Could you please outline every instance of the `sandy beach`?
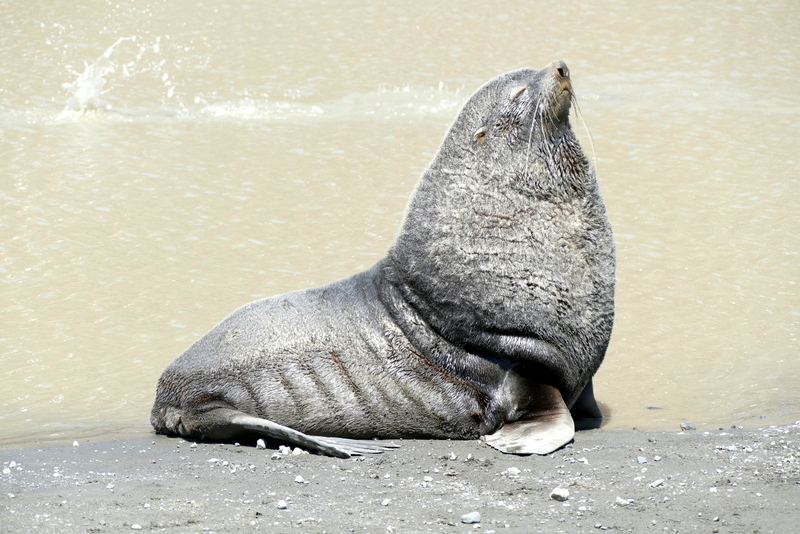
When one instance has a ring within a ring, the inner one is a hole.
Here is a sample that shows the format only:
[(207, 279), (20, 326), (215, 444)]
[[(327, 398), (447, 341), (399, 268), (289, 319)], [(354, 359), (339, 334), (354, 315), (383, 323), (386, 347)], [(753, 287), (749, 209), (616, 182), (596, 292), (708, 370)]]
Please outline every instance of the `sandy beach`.
[(546, 457), (523, 457), (501, 454), (479, 441), (398, 440), (399, 449), (378, 455), (343, 460), (306, 454), (281, 453), (276, 448), (188, 442), (162, 436), (112, 441), (85, 441), (71, 445), (0, 451), (0, 511), (2, 532), (127, 532), (220, 533), (238, 531), (290, 532), (508, 532), (622, 532), (789, 533), (800, 525), (800, 424), (746, 430), (738, 428), (676, 432), (604, 429), (579, 432), (574, 443)]

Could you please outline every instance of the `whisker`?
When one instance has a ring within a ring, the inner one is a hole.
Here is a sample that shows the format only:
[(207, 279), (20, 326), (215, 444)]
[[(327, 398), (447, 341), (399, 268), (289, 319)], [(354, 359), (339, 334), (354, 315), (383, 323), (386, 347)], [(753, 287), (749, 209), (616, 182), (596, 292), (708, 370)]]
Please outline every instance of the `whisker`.
[(592, 151), (592, 158), (595, 170), (595, 171), (599, 176), (599, 171), (597, 159), (592, 136), (585, 121), (579, 106), (578, 101), (574, 94), (570, 90), (570, 99), (574, 106), (577, 115), (580, 119), (586, 133), (590, 142), (590, 146)]
[(530, 157), (532, 143), (533, 129), (536, 122), (536, 115), (540, 108), (541, 104), (541, 98), (537, 99), (537, 104), (532, 115), (527, 148), (526, 155), (525, 164), (523, 174), (524, 177), (527, 177), (528, 171), (528, 165)]

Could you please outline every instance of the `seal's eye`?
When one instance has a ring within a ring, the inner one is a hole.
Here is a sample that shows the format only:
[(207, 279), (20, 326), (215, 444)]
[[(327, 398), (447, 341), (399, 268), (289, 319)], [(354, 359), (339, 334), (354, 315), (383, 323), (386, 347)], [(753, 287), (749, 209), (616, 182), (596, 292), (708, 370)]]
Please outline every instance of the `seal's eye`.
[(482, 126), (475, 132), (473, 136), (473, 140), (480, 143), (484, 141), (487, 133), (488, 129), (486, 126)]

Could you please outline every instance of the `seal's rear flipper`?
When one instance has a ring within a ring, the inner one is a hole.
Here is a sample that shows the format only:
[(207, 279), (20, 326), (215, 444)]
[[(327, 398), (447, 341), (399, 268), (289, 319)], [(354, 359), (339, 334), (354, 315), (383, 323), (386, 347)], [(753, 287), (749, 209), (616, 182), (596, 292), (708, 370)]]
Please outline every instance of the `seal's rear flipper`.
[(334, 446), (349, 453), (351, 455), (376, 454), (398, 448), (400, 446), (393, 443), (385, 443), (367, 440), (359, 440), (347, 438), (320, 436), (308, 436), (324, 443)]
[(548, 454), (571, 442), (574, 436), (575, 429), (572, 417), (559, 391), (552, 386), (542, 385), (536, 395), (536, 413), (526, 419), (504, 424), (501, 428), (494, 433), (482, 437), (487, 444), (504, 453), (523, 454)]
[(307, 435), (301, 432), (266, 419), (246, 414), (237, 410), (228, 408), (215, 408), (199, 416), (204, 427), (203, 438), (218, 441), (227, 441), (238, 435), (249, 433), (265, 437), (284, 444), (288, 444), (300, 447), (309, 451), (340, 458), (348, 458), (354, 455), (358, 455), (379, 453), (398, 447), (397, 445), (367, 441)]

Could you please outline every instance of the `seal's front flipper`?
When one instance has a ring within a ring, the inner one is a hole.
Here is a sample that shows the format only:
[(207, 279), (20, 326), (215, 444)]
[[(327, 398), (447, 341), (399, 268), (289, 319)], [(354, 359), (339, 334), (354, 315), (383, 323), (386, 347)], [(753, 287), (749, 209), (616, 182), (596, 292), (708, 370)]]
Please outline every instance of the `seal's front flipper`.
[(603, 420), (603, 415), (596, 401), (593, 391), (593, 382), (590, 380), (583, 390), (578, 398), (573, 405), (570, 411), (573, 418), (576, 430), (583, 430), (600, 428)]
[(573, 420), (567, 407), (558, 389), (548, 385), (542, 385), (536, 392), (534, 409), (531, 414), (524, 419), (505, 424), (495, 433), (481, 437), (487, 444), (504, 453), (521, 454), (549, 454), (572, 441), (575, 431)]

